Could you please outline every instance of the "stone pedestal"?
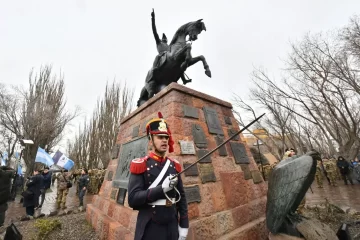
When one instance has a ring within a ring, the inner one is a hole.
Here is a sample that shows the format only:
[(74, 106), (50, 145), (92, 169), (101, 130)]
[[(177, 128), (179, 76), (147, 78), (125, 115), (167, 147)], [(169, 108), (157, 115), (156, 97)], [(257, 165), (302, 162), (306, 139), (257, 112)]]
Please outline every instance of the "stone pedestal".
[[(133, 239), (134, 235), (137, 213), (128, 207), (126, 189), (129, 172), (129, 163), (133, 158), (145, 155), (147, 143), (145, 135), (145, 124), (151, 119), (157, 117), (157, 112), (161, 111), (168, 123), (172, 132), (175, 143), (174, 147), (175, 151), (170, 156), (178, 160), (185, 167), (192, 163), (240, 129), (233, 115), (232, 104), (174, 83), (164, 89), (122, 121), (116, 145), (113, 152), (113, 158), (110, 162), (99, 195), (94, 196), (92, 203), (87, 205), (87, 219), (100, 235), (102, 239)], [(262, 177), (241, 135), (211, 155), (182, 176), (187, 195), (190, 223), (188, 239), (208, 240), (213, 239), (267, 239), (268, 235), (265, 224), (265, 214), (267, 186)]]

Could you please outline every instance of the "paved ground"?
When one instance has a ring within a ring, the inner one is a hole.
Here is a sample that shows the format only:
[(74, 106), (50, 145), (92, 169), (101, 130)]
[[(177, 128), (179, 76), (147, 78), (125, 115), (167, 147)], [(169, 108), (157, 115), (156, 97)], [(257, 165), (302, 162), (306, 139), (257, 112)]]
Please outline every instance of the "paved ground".
[[(22, 203), (19, 203), (20, 201), (21, 196), (18, 196), (14, 202), (9, 202), (8, 204), (9, 206), (7, 211), (6, 214), (5, 224), (7, 224), (19, 217), (26, 215), (25, 210), (25, 209), (22, 205)], [(55, 185), (51, 187), (52, 192), (47, 192), (46, 194), (45, 201), (41, 210), (41, 212), (45, 214), (49, 214), (52, 211), (56, 210), (56, 197), (57, 193), (56, 188), (57, 186), (55, 181)], [(68, 209), (70, 209), (75, 208), (79, 206), (79, 202), (78, 198), (76, 194), (76, 186), (74, 185), (70, 190), (68, 195), (67, 197), (67, 201), (66, 205)], [(90, 203), (93, 195), (87, 194), (84, 199), (84, 204), (89, 203)]]
[(345, 185), (343, 181), (337, 181), (337, 187), (329, 186), (328, 182), (324, 179), (323, 188), (318, 188), (315, 180), (312, 186), (313, 194), (310, 189), (306, 195), (306, 205), (313, 205), (318, 204), (324, 202), (326, 197), (330, 202), (342, 207), (350, 207), (360, 212), (360, 183), (354, 180), (354, 185)]
[[(313, 183), (312, 186), (313, 193), (309, 190), (306, 195), (306, 205), (313, 205), (318, 204), (324, 202), (326, 198), (331, 202), (341, 207), (349, 207), (353, 208), (358, 211), (360, 211), (360, 184), (355, 180), (355, 185), (345, 185), (343, 181), (338, 181), (338, 187), (329, 186), (327, 182), (328, 181), (324, 181), (324, 188), (318, 188), (316, 182)], [(9, 224), (11, 220), (25, 215), (25, 209), (19, 202), (21, 197), (17, 197), (16, 202), (9, 202), (9, 208), (6, 213), (6, 217), (5, 224)], [(42, 208), (40, 212), (47, 214), (56, 209), (56, 182), (55, 185), (51, 188), (52, 192), (46, 194), (46, 199)], [(77, 207), (79, 203), (78, 199), (76, 195), (76, 188), (74, 185), (70, 190), (67, 200), (67, 206), (69, 209)], [(93, 195), (87, 194), (85, 197), (85, 204), (90, 203)]]

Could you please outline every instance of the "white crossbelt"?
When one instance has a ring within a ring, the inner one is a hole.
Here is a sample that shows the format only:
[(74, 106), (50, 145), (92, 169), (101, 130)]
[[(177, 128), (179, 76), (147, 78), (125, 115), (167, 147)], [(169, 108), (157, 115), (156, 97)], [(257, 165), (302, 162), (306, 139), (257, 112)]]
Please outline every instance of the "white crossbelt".
[[(158, 186), (160, 182), (163, 178), (168, 169), (170, 164), (170, 160), (168, 158), (162, 170), (158, 176), (155, 180), (149, 187), (148, 189), (154, 188)], [(166, 205), (166, 199), (160, 199), (151, 203), (147, 203), (150, 205), (154, 205), (152, 206), (159, 205)]]
[[(167, 199), (160, 199), (151, 203), (148, 204), (150, 205), (158, 205), (165, 206), (166, 204)], [(176, 199), (174, 198), (170, 198), (172, 202), (175, 202)]]
[(167, 160), (167, 161), (164, 166), (162, 170), (158, 176), (155, 180), (149, 187), (148, 189), (154, 188), (157, 187), (160, 182), (163, 178), (165, 174), (166, 173), (168, 168), (170, 164), (170, 160)]

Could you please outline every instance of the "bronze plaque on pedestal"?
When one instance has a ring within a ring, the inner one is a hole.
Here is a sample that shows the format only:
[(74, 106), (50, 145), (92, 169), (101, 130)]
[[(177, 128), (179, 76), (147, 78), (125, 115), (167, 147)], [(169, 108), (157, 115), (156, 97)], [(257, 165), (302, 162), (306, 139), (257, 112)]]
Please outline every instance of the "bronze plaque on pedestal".
[(207, 182), (216, 182), (216, 178), (212, 164), (200, 164), (199, 167), (201, 179), (203, 184)]
[[(209, 151), (204, 149), (200, 149), (197, 151), (197, 155), (198, 159), (199, 159), (209, 153)], [(211, 155), (208, 156), (200, 161), (200, 163), (210, 163), (212, 162), (211, 157)]]
[(195, 154), (195, 150), (194, 143), (193, 141), (186, 141), (180, 140), (179, 142), (180, 144), (181, 154), (187, 154), (194, 155)]
[(197, 124), (193, 124), (192, 127), (192, 133), (195, 145), (199, 148), (207, 148), (207, 141), (206, 136), (201, 126)]
[(237, 142), (230, 142), (230, 144), (235, 160), (236, 163), (239, 164), (250, 164), (249, 159), (246, 152), (246, 148), (245, 148), (244, 144)]
[(116, 199), (116, 197), (117, 189), (114, 189), (114, 187), (111, 191), (110, 198), (114, 200)]
[(252, 175), (248, 164), (240, 164), (241, 168), (244, 173), (244, 179), (247, 180), (252, 178)]
[(187, 117), (198, 119), (199, 118), (198, 109), (187, 105), (183, 105), (183, 108), (184, 116)]
[[(185, 172), (185, 176), (198, 176), (199, 174), (197, 166), (197, 164), (195, 164), (195, 165), (191, 167)], [(190, 163), (184, 163), (184, 169), (185, 169), (191, 165)]]
[(130, 175), (129, 171), (130, 167), (130, 164), (132, 160), (137, 158), (144, 157), (147, 153), (148, 139), (146, 136), (141, 138), (128, 142), (122, 145), (121, 151), (116, 172), (115, 178), (112, 182), (112, 186), (116, 188), (122, 188), (127, 189), (129, 177)]
[(223, 130), (216, 111), (215, 109), (208, 107), (203, 107), (203, 112), (204, 110), (205, 117), (209, 132), (213, 134), (217, 134), (224, 135)]
[(118, 194), (117, 199), (117, 203), (123, 205), (124, 205), (126, 195), (127, 189), (123, 188), (120, 188)]
[[(238, 132), (237, 130), (233, 129), (228, 129), (228, 137), (230, 138), (231, 137)], [(240, 138), (240, 136), (239, 135), (235, 136), (232, 140), (233, 141), (238, 141)]]
[[(215, 136), (215, 138), (217, 146), (218, 146), (224, 142), (224, 136), (220, 135), (216, 135), (218, 136)], [(220, 156), (226, 156), (228, 155), (227, 152), (225, 145), (221, 147), (220, 147), (218, 151)]]
[(186, 196), (187, 203), (198, 202), (198, 203), (201, 202), (201, 197), (199, 187), (197, 184), (196, 186), (186, 187), (184, 187), (184, 191)]

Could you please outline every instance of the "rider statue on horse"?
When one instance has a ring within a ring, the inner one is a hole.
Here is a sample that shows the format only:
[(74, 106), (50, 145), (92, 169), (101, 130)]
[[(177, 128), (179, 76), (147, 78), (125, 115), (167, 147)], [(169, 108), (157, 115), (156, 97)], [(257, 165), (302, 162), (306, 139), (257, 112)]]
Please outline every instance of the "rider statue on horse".
[[(181, 78), (184, 84), (191, 82), (191, 79), (186, 79), (185, 70), (190, 66), (202, 60), (205, 71), (205, 74), (209, 77), (211, 77), (211, 73), (204, 56), (192, 57), (191, 54), (191, 43), (187, 43), (197, 40), (197, 35), (201, 33), (203, 29), (206, 31), (205, 25), (201, 19), (194, 22), (190, 22), (180, 27), (175, 34), (169, 46), (166, 37), (164, 33), (161, 40), (160, 39), (155, 26), (155, 14), (153, 10), (151, 14), (152, 18), (152, 28), (157, 46), (158, 54), (155, 59), (152, 67), (149, 71), (146, 78), (145, 85), (142, 90), (137, 105), (138, 107), (144, 103), (165, 87), (171, 83), (176, 82)], [(188, 40), (185, 39), (188, 35)]]

